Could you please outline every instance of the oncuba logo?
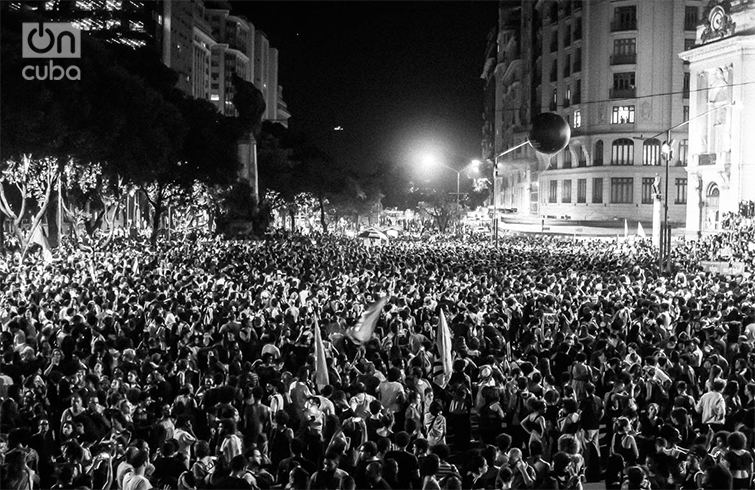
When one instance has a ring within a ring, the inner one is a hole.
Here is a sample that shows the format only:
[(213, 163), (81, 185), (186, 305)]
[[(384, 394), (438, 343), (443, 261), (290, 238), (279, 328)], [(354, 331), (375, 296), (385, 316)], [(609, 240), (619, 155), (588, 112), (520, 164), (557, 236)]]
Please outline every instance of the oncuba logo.
[(55, 64), (52, 59), (75, 58), (81, 58), (81, 31), (69, 23), (32, 22), (34, 23), (22, 23), (22, 58), (49, 59), (48, 64), (26, 65), (22, 70), (22, 77), (27, 80), (81, 80), (81, 72), (78, 66), (72, 65), (65, 67)]

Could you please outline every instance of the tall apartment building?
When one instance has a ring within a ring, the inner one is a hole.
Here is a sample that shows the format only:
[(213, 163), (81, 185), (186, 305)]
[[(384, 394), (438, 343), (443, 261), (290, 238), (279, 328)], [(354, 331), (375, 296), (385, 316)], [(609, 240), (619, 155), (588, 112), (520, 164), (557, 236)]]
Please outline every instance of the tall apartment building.
[[(563, 217), (579, 220), (609, 220), (652, 221), (654, 185), (660, 177), (662, 193), (665, 189), (665, 161), (661, 152), (667, 130), (689, 119), (690, 76), (688, 66), (677, 55), (693, 44), (704, 1), (700, 0), (643, 1), (639, 0), (554, 0), (534, 2), (524, 0), (500, 2), (495, 68), (491, 75), (495, 82), (494, 108), (486, 111), (494, 129), (484, 146), (489, 148), (498, 165), (495, 205), (526, 216)], [(527, 140), (532, 118), (542, 112), (555, 112), (565, 117), (573, 134), (567, 148), (552, 157), (537, 153), (528, 145), (502, 156), (502, 152)], [(686, 217), (688, 141), (686, 124), (671, 131), (673, 158), (669, 161), (668, 198), (669, 223), (682, 225)]]
[(689, 139), (690, 163), (688, 168), (693, 190), (687, 204), (687, 230), (693, 235), (719, 230), (724, 213), (738, 213), (741, 201), (755, 201), (755, 160), (755, 140), (752, 136), (752, 129), (755, 125), (755, 4), (744, 0), (710, 1), (703, 12), (702, 21), (698, 26), (695, 45), (680, 55), (689, 65), (691, 85)]

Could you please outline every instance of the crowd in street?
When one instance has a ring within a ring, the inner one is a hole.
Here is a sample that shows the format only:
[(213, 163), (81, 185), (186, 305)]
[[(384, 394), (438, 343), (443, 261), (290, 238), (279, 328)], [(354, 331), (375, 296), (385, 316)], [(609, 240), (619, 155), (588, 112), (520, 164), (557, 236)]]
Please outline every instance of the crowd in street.
[[(588, 482), (605, 482), (606, 489), (752, 489), (755, 418), (755, 287), (742, 276), (720, 276), (696, 266), (716, 253), (720, 236), (676, 248), (670, 272), (659, 273), (656, 255), (649, 243), (506, 235), (493, 248), (487, 239), (443, 240), (392, 240), (380, 247), (366, 247), (359, 241), (329, 236), (279, 236), (257, 241), (202, 240), (161, 242), (157, 248), (120, 238), (107, 252), (73, 249), (58, 253), (52, 263), (30, 259), (20, 267), (11, 255), (0, 259), (0, 346), (0, 488), (17, 490), (56, 489), (123, 490), (229, 488), (344, 489), (580, 489)], [(356, 343), (347, 333), (384, 296), (371, 340)], [(452, 337), (452, 360), (444, 359), (437, 337), (440, 322), (447, 321)], [(745, 255), (749, 247), (727, 235), (728, 244)], [(315, 342), (322, 338), (325, 365), (315, 356)]]

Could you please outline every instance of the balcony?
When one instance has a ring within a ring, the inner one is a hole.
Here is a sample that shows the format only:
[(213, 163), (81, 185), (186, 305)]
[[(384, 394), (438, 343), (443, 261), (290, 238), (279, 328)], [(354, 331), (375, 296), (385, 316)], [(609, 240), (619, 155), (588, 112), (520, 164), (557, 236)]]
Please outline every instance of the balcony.
[(636, 98), (636, 88), (632, 88), (620, 89), (612, 88), (609, 92), (609, 98), (613, 99), (617, 99)]
[(708, 154), (702, 154), (698, 155), (698, 165), (701, 166), (715, 165), (716, 163), (716, 154), (714, 153), (710, 153)]
[(636, 53), (630, 53), (628, 54), (615, 54), (611, 55), (610, 60), (611, 65), (636, 64), (636, 60), (637, 56)]
[(627, 20), (615, 21), (611, 22), (611, 32), (628, 31), (633, 30), (637, 30), (637, 19)]

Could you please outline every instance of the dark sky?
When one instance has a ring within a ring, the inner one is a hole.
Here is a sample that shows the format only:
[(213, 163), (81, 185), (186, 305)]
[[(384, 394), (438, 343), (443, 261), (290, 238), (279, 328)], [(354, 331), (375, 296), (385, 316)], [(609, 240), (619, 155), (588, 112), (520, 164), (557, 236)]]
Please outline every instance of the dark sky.
[[(497, 23), (497, 2), (492, 0), (446, 1), (350, 1), (239, 1), (231, 2), (235, 13), (246, 16), (257, 28), (263, 30), (279, 53), (279, 82), (292, 117), (290, 127), (308, 133), (337, 158), (356, 165), (368, 165), (380, 158), (402, 163), (413, 163), (424, 153), (432, 151), (448, 165), (459, 167), (480, 155), (483, 89), (482, 72), (488, 33)], [(342, 126), (344, 131), (332, 131), (335, 126)]]

